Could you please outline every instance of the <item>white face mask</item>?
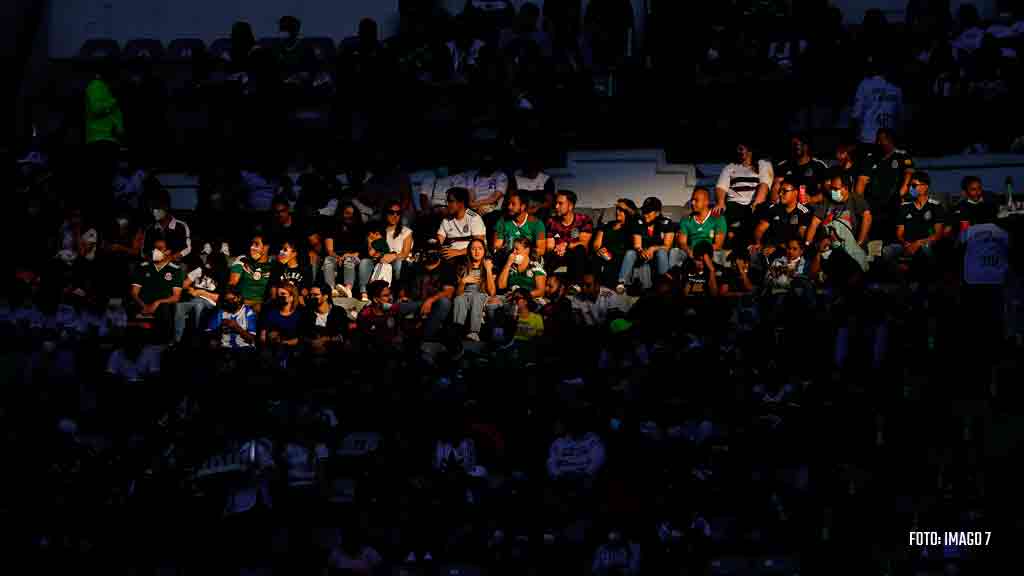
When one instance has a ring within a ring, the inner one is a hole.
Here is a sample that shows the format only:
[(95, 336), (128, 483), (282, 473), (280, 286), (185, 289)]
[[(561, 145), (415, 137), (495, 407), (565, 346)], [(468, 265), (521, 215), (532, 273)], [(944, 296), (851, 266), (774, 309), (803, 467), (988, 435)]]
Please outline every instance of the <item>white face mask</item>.
[(126, 218), (119, 218), (118, 217), (117, 222), (120, 228), (125, 228), (128, 226), (129, 220)]
[(842, 190), (838, 189), (831, 189), (831, 197), (834, 202), (842, 202), (843, 200)]
[(154, 248), (151, 255), (154, 262), (159, 262), (163, 260), (164, 256), (163, 252), (158, 249)]
[(161, 209), (153, 209), (152, 213), (155, 220), (158, 221), (162, 220), (166, 215), (167, 214), (165, 210)]
[(392, 305), (390, 302), (385, 302), (381, 304), (383, 310), (387, 311), (391, 309)]
[(982, 203), (980, 202), (982, 201), (969, 198), (967, 198), (967, 203), (972, 205), (976, 205)]
[(516, 266), (517, 265), (521, 264), (523, 260), (523, 256), (519, 254), (516, 254), (513, 258), (513, 262)]

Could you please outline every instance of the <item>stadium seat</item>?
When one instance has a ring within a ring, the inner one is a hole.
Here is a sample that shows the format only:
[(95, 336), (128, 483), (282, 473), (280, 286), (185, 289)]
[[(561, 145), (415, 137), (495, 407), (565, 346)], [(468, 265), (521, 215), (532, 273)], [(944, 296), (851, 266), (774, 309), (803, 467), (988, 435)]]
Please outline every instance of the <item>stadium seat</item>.
[(118, 58), (120, 55), (120, 48), (118, 44), (115, 40), (108, 38), (95, 38), (86, 41), (80, 49), (78, 59), (92, 60), (108, 58)]
[(163, 45), (159, 40), (150, 38), (143, 38), (131, 40), (125, 44), (122, 54), (122, 58), (126, 60), (139, 59), (148, 59), (151, 61), (163, 61), (165, 52)]

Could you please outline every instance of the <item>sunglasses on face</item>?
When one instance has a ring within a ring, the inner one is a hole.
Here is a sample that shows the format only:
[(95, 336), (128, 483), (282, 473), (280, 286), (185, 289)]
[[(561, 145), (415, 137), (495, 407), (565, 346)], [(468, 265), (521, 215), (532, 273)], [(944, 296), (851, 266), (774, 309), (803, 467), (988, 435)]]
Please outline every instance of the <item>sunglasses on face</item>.
[(791, 188), (782, 188), (782, 192), (785, 193), (795, 192), (797, 191), (796, 188), (795, 188), (789, 187)]

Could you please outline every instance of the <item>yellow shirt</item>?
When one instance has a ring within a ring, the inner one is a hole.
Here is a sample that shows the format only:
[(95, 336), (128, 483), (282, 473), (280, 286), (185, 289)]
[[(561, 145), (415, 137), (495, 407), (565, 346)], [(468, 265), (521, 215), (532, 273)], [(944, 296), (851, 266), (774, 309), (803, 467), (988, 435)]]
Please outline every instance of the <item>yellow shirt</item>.
[(514, 339), (517, 341), (528, 341), (543, 335), (544, 329), (543, 317), (535, 313), (530, 313), (526, 315), (520, 315), (518, 319), (517, 328)]

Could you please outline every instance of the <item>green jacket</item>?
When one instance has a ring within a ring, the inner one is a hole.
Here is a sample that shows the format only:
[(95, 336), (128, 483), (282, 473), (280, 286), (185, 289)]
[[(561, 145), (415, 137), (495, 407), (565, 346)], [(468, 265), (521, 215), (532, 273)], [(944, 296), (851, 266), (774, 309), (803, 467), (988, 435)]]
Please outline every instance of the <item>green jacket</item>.
[(98, 141), (111, 141), (119, 144), (124, 129), (122, 113), (118, 103), (106, 82), (99, 78), (94, 78), (88, 85), (86, 89), (85, 134), (86, 145)]

